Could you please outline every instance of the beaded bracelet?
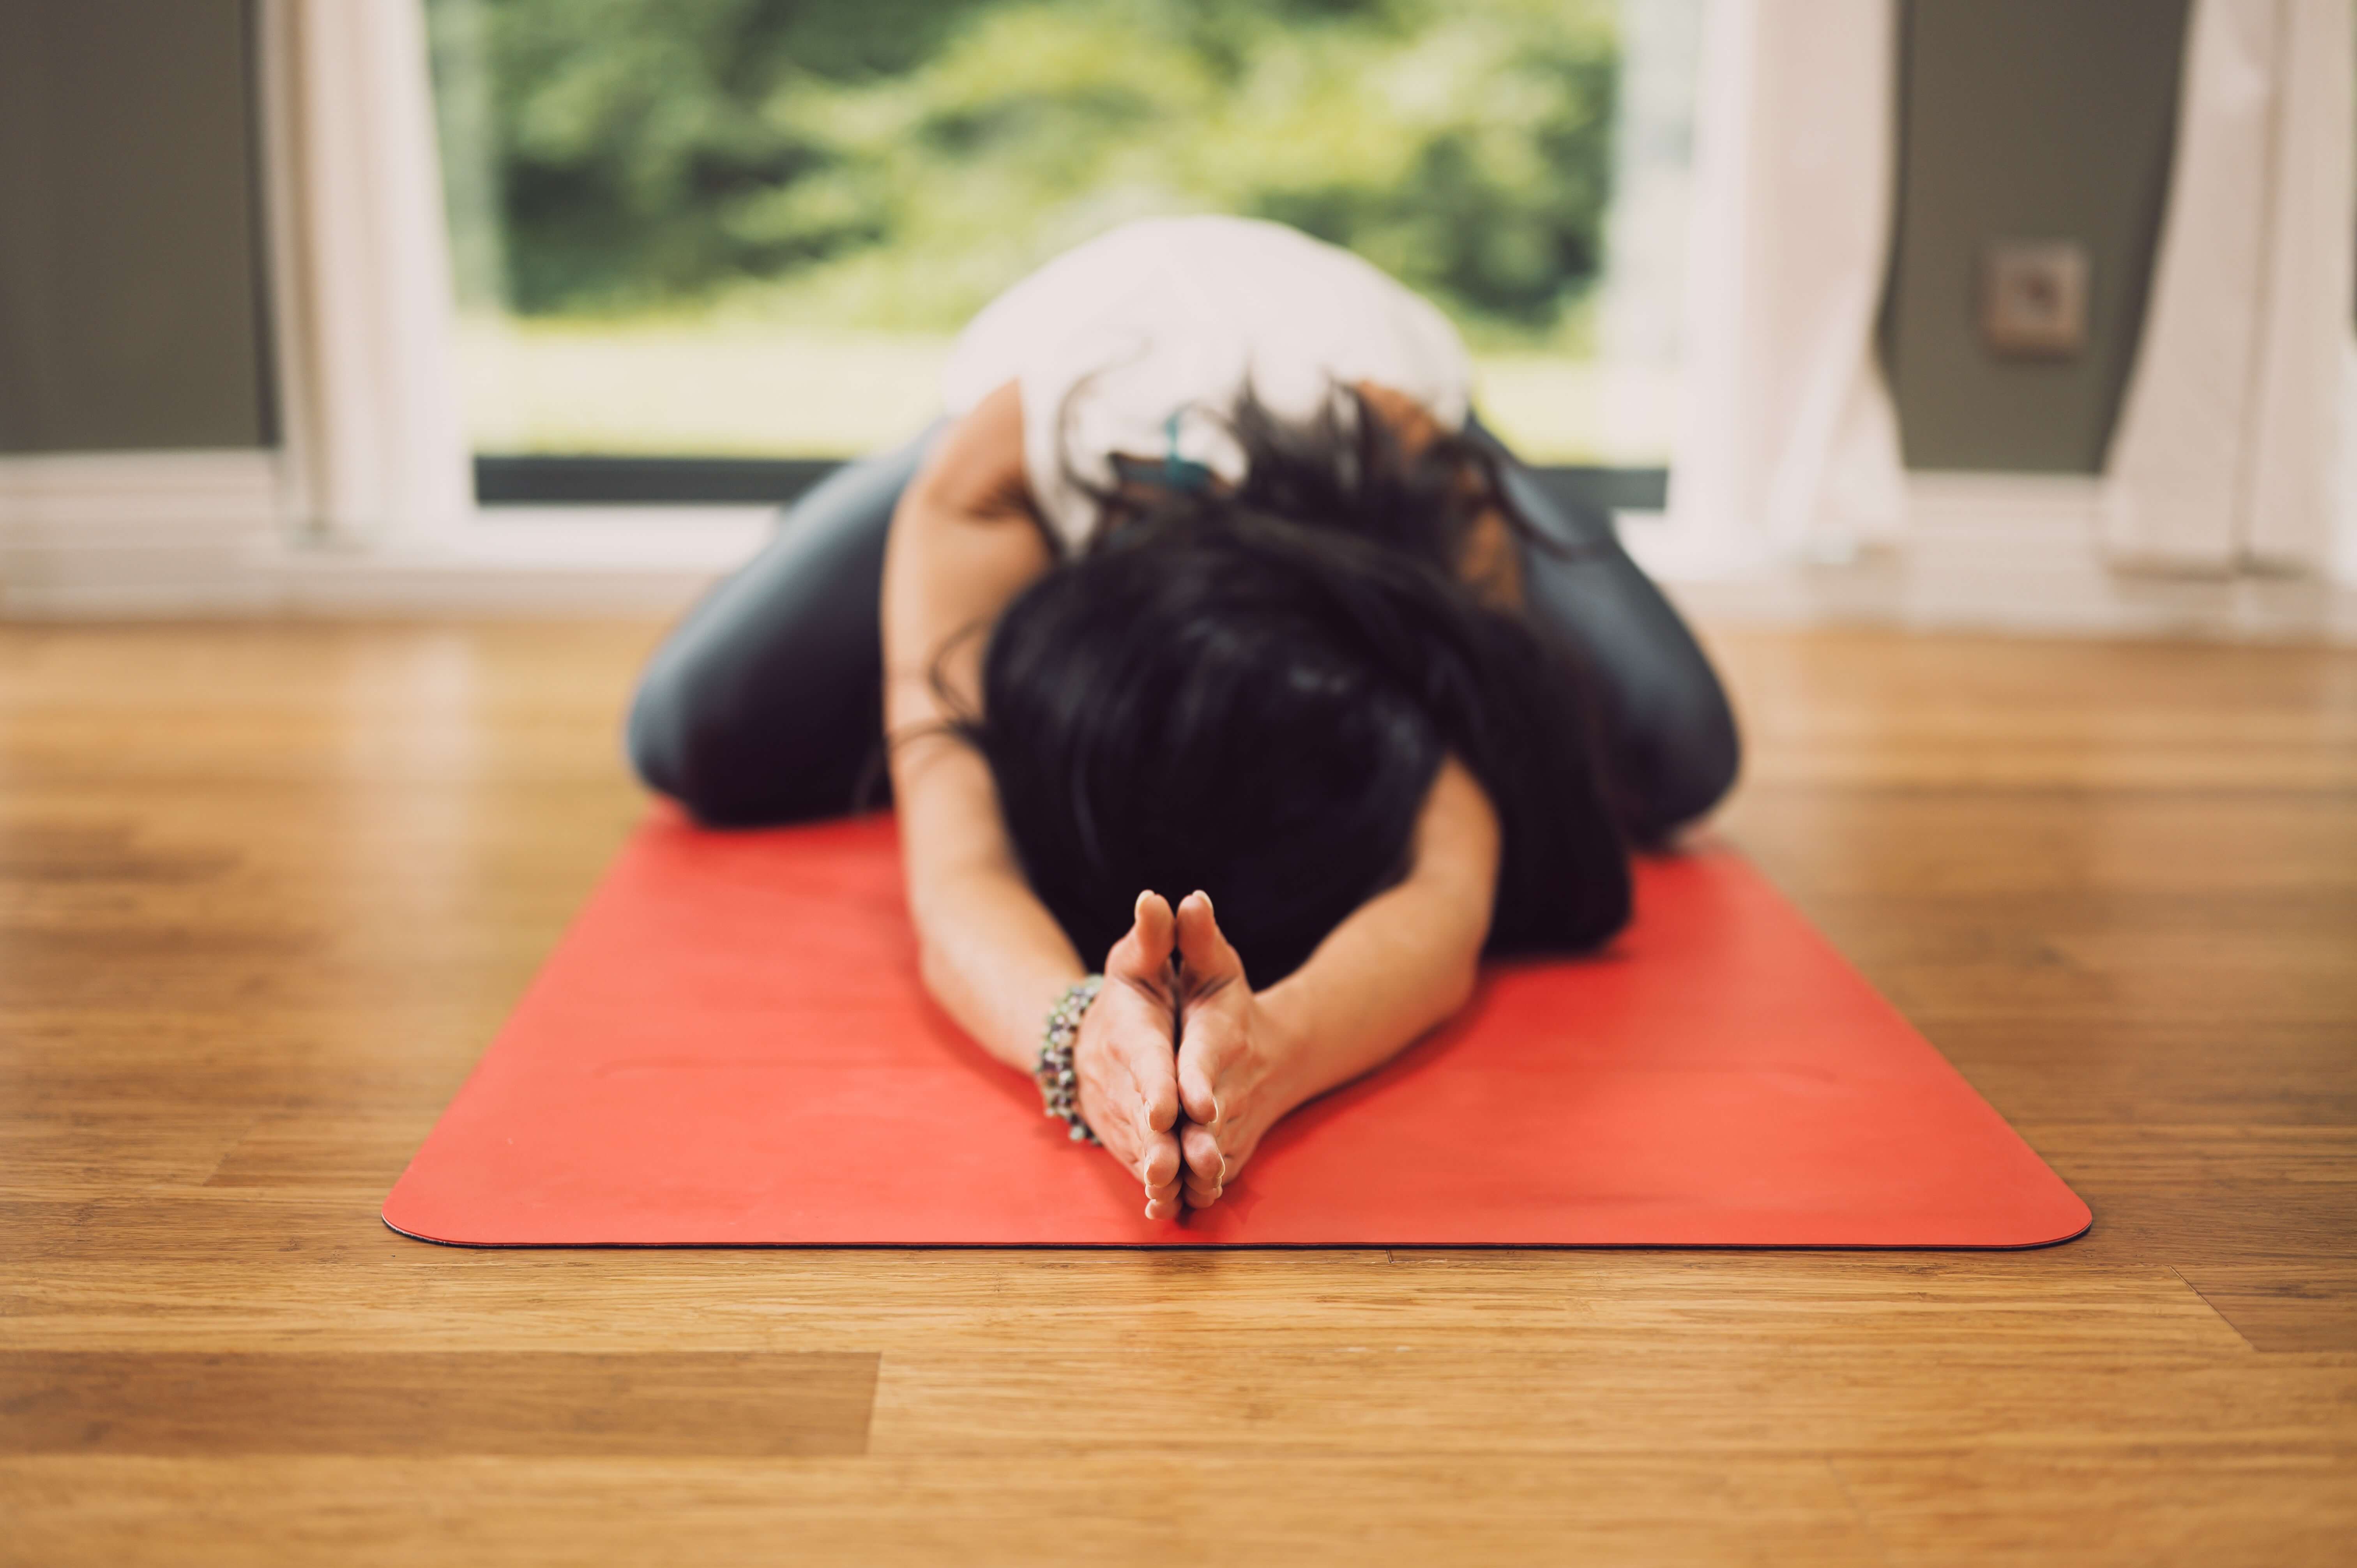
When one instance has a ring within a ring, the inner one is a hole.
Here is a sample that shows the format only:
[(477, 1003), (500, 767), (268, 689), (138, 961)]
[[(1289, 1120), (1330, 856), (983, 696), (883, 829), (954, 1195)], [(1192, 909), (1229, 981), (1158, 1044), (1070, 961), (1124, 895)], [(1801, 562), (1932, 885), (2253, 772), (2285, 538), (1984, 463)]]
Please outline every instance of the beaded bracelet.
[(1102, 974), (1092, 974), (1068, 987), (1049, 1012), (1034, 1075), (1041, 1092), (1045, 1115), (1065, 1121), (1071, 1140), (1094, 1144), (1100, 1142), (1081, 1115), (1073, 1052), (1082, 1018), (1104, 982)]

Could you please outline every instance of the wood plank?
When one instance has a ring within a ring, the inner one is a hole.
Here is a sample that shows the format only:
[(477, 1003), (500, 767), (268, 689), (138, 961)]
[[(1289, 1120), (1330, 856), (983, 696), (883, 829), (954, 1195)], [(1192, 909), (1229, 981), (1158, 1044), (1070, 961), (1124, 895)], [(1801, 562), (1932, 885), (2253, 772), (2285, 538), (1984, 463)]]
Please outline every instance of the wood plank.
[(341, 1352), (0, 1351), (0, 1453), (204, 1456), (246, 1454), (778, 1456), (855, 1455), (865, 1451), (877, 1363), (875, 1354), (824, 1353), (499, 1351)]
[(0, 1461), (0, 1498), (25, 1558), (56, 1568), (92, 1563), (113, 1568), (221, 1560), (260, 1564), (331, 1563), (366, 1568), (455, 1563), (607, 1564), (614, 1563), (1076, 1564), (1262, 1561), (1353, 1568), (1371, 1563), (1790, 1563), (1860, 1568), (1880, 1562), (1833, 1471), (1822, 1458), (1642, 1454), (1598, 1460), (1487, 1455), (1405, 1459), (1311, 1453), (1280, 1458), (1178, 1455), (1142, 1466), (1134, 1456), (1059, 1456), (1051, 1465), (1020, 1453), (949, 1463), (886, 1457), (779, 1463), (457, 1461), (330, 1459)]
[[(1410, 1329), (1406, 1339), (1202, 1354), (1184, 1337), (1144, 1337), (1127, 1358), (1099, 1346), (996, 1351), (985, 1357), (894, 1352), (884, 1363), (872, 1443), (878, 1453), (975, 1456), (1019, 1444), (1048, 1457), (1113, 1453), (1284, 1453), (1308, 1440), (1325, 1453), (1625, 1453), (1649, 1427), (1688, 1454), (1907, 1450), (2007, 1442), (2028, 1434), (2060, 1449), (2139, 1452), (2242, 1441), (2262, 1447), (2328, 1448), (2349, 1440), (2357, 1368), (2303, 1359), (2189, 1359), (2136, 1348), (2033, 1349), (2027, 1333), (1984, 1349), (1881, 1356), (1881, 1345), (1905, 1342), (1900, 1324), (1867, 1320), (1835, 1326), (1779, 1326), (1755, 1338), (1714, 1348), (1686, 1339), (1670, 1353), (1647, 1336), (1528, 1345), (1519, 1355), (1497, 1339), (1464, 1345)], [(1193, 1393), (1182, 1430), (1139, 1424), (1162, 1387), (1181, 1375)]]
[(2308, 1125), (2182, 1126), (2151, 1123), (2028, 1123), (2021, 1131), (2095, 1209), (2105, 1250), (2180, 1264), (2192, 1262), (2319, 1259), (2347, 1256), (2357, 1230), (2357, 1127)]
[(203, 1182), (209, 1187), (246, 1187), (312, 1192), (331, 1188), (352, 1188), (380, 1198), (404, 1169), (438, 1117), (438, 1107), (399, 1114), (352, 1115), (331, 1111), (274, 1113), (260, 1118), (222, 1157)]
[[(386, 1231), (372, 1217), (378, 1192), (236, 1187), (166, 1190), (62, 1209), (10, 1333), (21, 1343), (171, 1333), (177, 1345), (260, 1348), (286, 1339), (444, 1347), (490, 1333), (508, 1345), (546, 1335), (601, 1348), (644, 1346), (651, 1332), (683, 1345), (749, 1348), (785, 1342), (901, 1351), (1178, 1339), (1192, 1352), (1236, 1344), (1399, 1343), (1394, 1327), (1498, 1347), (1628, 1341), (1662, 1347), (1818, 1332), (1846, 1326), (1933, 1356), (1979, 1345), (2097, 1356), (2131, 1340), (2140, 1348), (2239, 1360), (2246, 1348), (2167, 1265), (2135, 1262), (2091, 1269), (2072, 1248), (1991, 1254), (1522, 1251), (1122, 1252), (821, 1251), (492, 1251), (426, 1247)], [(269, 1291), (227, 1296), (221, 1283), (247, 1274), (269, 1278)]]
[(2179, 1274), (2255, 1348), (2267, 1352), (2357, 1354), (2357, 1259), (2328, 1254), (2265, 1262), (2200, 1260), (2179, 1265)]
[(1885, 1562), (1896, 1568), (1975, 1568), (1993, 1561), (2067, 1568), (2184, 1563), (2212, 1568), (2326, 1568), (2347, 1563), (2357, 1531), (2357, 1450), (2344, 1444), (2310, 1447), (2224, 1444), (2172, 1448), (2090, 1452), (2015, 1443), (1906, 1455), (1840, 1456), (1835, 1467), (1868, 1523)]

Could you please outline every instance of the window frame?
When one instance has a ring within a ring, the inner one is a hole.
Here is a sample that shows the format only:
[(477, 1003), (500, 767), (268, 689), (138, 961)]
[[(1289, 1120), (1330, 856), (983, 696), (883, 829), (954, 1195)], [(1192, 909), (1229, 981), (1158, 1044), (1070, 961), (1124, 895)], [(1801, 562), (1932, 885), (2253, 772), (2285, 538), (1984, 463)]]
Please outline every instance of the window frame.
[[(644, 507), (648, 506), (788, 504), (813, 488), (849, 458), (759, 458), (607, 455), (506, 455), (477, 453), (472, 458), (476, 501), (496, 523), (500, 509), (522, 506)], [(1660, 511), (1666, 502), (1667, 468), (1544, 464), (1532, 469), (1543, 488), (1556, 498), (1617, 511)]]

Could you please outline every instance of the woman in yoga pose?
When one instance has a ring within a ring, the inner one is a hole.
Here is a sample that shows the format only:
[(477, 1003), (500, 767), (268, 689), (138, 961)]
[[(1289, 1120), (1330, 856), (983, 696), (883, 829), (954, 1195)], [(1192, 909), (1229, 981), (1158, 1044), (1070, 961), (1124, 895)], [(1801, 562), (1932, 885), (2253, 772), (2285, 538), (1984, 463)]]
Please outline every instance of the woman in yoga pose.
[(945, 380), (949, 417), (903, 450), (846, 466), (792, 507), (766, 552), (708, 596), (655, 655), (632, 708), (629, 745), (642, 778), (715, 826), (791, 822), (850, 811), (888, 754), (925, 984), (992, 1056), (1040, 1078), (1050, 1109), (1136, 1176), (1152, 1218), (1216, 1202), (1272, 1125), (1299, 1104), (1383, 1063), (1467, 1002), (1484, 951), (1580, 950), (1609, 938), (1629, 912), (1628, 844), (1657, 843), (1718, 800), (1736, 770), (1736, 731), (1720, 686), (1685, 627), (1615, 542), (1609, 518), (1549, 493), (1470, 417), (1466, 351), (1436, 309), (1360, 259), (1272, 223), (1200, 217), (1134, 223), (1061, 256), (984, 310), (960, 339)]

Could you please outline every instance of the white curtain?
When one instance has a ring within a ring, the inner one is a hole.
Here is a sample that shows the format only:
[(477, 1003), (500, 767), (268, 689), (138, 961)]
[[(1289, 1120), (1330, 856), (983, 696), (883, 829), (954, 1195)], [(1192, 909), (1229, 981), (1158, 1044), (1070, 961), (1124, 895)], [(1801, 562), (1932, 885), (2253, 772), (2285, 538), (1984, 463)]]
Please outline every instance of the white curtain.
[(2335, 517), (2352, 499), (2342, 494), (2344, 379), (2351, 349), (2352, 218), (2357, 215), (2357, 168), (2352, 168), (2352, 82), (2357, 79), (2350, 0), (2193, 0), (2179, 103), (2174, 167), (2142, 341), (2107, 460), (2103, 500), (2106, 545), (2122, 564), (2221, 572), (2248, 565), (2318, 570), (2333, 564)]
[(2339, 447), (2334, 499), (2334, 539), (2328, 571), (2332, 579), (2344, 585), (2357, 586), (2357, 323), (2352, 323), (2352, 329), (2342, 345), (2338, 435)]
[(1896, 0), (1711, 0), (1704, 20), (1679, 431), (1674, 456), (1666, 565), (1690, 572), (1737, 571), (1782, 554), (1836, 555), (1896, 532), (1903, 521), (1904, 486), (1896, 421), (1875, 348), (1875, 327), (1885, 279), (1895, 199)]
[(453, 372), (451, 274), (422, 0), (265, 0), (263, 19), (282, 391), (293, 511), (315, 533), (335, 542), (382, 545), (421, 542), (444, 533), (471, 510), (472, 487)]

